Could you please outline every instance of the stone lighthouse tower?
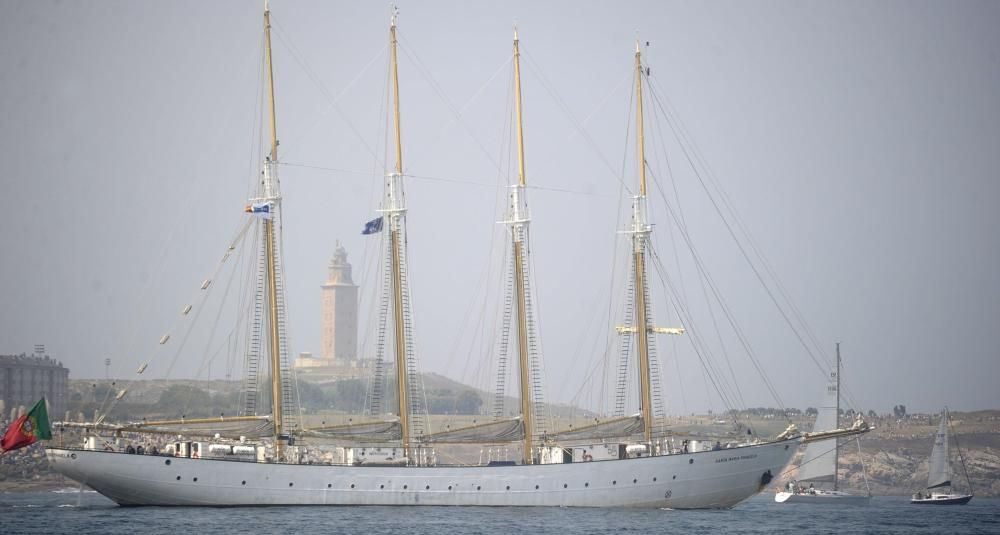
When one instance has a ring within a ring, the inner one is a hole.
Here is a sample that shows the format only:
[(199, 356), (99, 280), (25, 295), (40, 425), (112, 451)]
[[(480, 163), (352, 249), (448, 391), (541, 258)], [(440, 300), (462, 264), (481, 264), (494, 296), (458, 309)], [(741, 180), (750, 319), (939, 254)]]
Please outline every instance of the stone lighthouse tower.
[(345, 365), (357, 359), (358, 306), (358, 286), (354, 284), (351, 274), (351, 266), (347, 261), (347, 252), (338, 240), (336, 249), (328, 269), (328, 281), (322, 285), (322, 321), (321, 356), (326, 366)]

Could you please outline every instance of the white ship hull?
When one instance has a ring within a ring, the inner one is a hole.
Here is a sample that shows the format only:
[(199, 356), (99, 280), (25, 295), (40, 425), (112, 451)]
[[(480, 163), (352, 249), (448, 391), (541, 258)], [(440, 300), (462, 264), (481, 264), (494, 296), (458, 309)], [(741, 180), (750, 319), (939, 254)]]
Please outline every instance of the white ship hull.
[(779, 503), (799, 503), (822, 504), (861, 505), (870, 505), (870, 497), (863, 495), (854, 495), (840, 491), (822, 490), (816, 490), (815, 493), (802, 493), (780, 492), (776, 493), (775, 497), (775, 501)]
[(731, 507), (759, 492), (784, 469), (798, 447), (798, 439), (716, 451), (628, 459), (545, 465), (400, 467), (277, 464), (127, 454), (101, 451), (47, 448), (49, 463), (56, 471), (90, 487), (121, 505), (245, 506), (254, 505), (398, 505), (634, 507), (689, 509)]

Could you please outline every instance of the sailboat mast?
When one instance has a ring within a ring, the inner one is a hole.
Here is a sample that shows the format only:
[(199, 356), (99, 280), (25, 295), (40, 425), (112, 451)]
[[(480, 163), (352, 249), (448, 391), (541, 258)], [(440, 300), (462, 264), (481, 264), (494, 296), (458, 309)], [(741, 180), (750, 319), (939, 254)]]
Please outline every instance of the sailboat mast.
[(519, 40), (515, 27), (513, 44), (516, 118), (517, 126), (518, 167), (519, 179), (518, 184), (515, 188), (515, 215), (512, 230), (515, 277), (515, 285), (518, 325), (518, 340), (521, 413), (524, 430), (523, 464), (532, 464), (532, 449), (533, 417), (529, 384), (529, 352), (528, 329), (526, 313), (526, 289), (524, 267), (524, 225), (517, 213), (520, 209), (526, 183), (524, 155), (523, 130), (519, 59)]
[(408, 457), (410, 442), (408, 383), (406, 360), (406, 351), (400, 245), (400, 222), (402, 215), (402, 146), (401, 142), (399, 90), (397, 60), (396, 14), (393, 13), (390, 29), (390, 49), (396, 155), (394, 173), (390, 175), (390, 187), (391, 205), (389, 232), (390, 237), (393, 296), (393, 316), (395, 343), (395, 358), (397, 377), (397, 394), (401, 432), (401, 438), (404, 457)]
[(636, 98), (637, 102), (636, 113), (637, 135), (637, 148), (639, 169), (639, 193), (640, 197), (645, 198), (646, 194), (646, 182), (644, 136), (644, 127), (643, 108), (642, 89), (641, 85), (643, 70), (641, 62), (641, 53), (638, 41), (637, 40), (635, 53), (636, 85)]
[(652, 425), (653, 421), (649, 350), (649, 329), (646, 298), (645, 263), (645, 251), (646, 241), (651, 230), (646, 223), (646, 186), (642, 97), (642, 75), (641, 52), (637, 40), (635, 55), (635, 84), (637, 107), (637, 145), (639, 180), (639, 193), (634, 202), (633, 213), (633, 230), (634, 301), (636, 309), (636, 326), (641, 410), (644, 438), (647, 443), (652, 442)]
[[(840, 413), (840, 369), (841, 365), (840, 348), (840, 342), (836, 342), (836, 395), (835, 416), (837, 424), (835, 428), (840, 429), (839, 421)], [(839, 472), (838, 468), (839, 456), (839, 448), (835, 438), (834, 447), (834, 491), (838, 490), (838, 476)]]
[[(268, 316), (270, 331), (270, 350), (272, 413), (274, 424), (275, 454), (280, 460), (281, 452), (280, 438), (283, 433), (283, 421), (281, 365), (281, 351), (279, 329), (279, 312), (278, 307), (277, 272), (275, 260), (275, 236), (274, 219), (264, 219), (265, 248), (267, 280)], [(277, 203), (276, 173), (278, 140), (277, 140), (274, 83), (271, 44), (271, 30), (269, 4), (265, 2), (264, 20), (266, 65), (268, 77), (271, 141), (270, 155), (265, 165), (264, 195), (268, 202)]]
[(265, 55), (268, 78), (269, 102), (271, 143), (270, 158), (273, 161), (277, 161), (277, 145), (278, 147), (276, 124), (276, 114), (273, 71), (271, 37), (271, 31), (269, 3), (265, 2), (264, 22), (265, 38)]
[(519, 59), (520, 55), (519, 50), (519, 41), (516, 26), (514, 32), (513, 50), (514, 62), (515, 100), (517, 131), (518, 166), (519, 186), (526, 187), (523, 134), (521, 89)]
[(391, 59), (391, 71), (394, 102), (393, 101), (394, 119), (394, 126), (396, 153), (395, 172), (401, 175), (403, 166), (400, 122), (400, 107), (397, 59), (396, 13), (394, 13), (391, 20), (390, 33), (390, 37), (391, 45), (390, 49)]
[[(967, 483), (969, 495), (974, 493), (968, 473), (966, 465), (962, 451), (960, 446), (958, 440), (957, 434), (953, 437), (955, 442), (959, 457)], [(948, 415), (948, 411), (946, 406), (945, 411), (946, 416)], [(948, 421), (948, 425), (950, 429), (950, 416)]]

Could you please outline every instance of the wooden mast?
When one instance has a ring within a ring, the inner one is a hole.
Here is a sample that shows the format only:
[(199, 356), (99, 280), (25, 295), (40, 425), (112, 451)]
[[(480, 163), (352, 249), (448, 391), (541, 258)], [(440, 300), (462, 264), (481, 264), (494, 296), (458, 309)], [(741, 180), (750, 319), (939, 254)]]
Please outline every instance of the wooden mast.
[(408, 387), (402, 281), (400, 250), (400, 220), (402, 216), (402, 188), (400, 183), (403, 170), (399, 104), (399, 90), (397, 60), (396, 15), (394, 11), (391, 21), (390, 32), (390, 51), (396, 155), (394, 173), (389, 177), (392, 184), (390, 188), (390, 223), (389, 227), (393, 292), (393, 318), (395, 342), (395, 360), (397, 376), (397, 394), (403, 456), (408, 457), (410, 445), (410, 436)]
[(523, 464), (532, 464), (533, 458), (532, 451), (533, 413), (529, 383), (529, 347), (526, 308), (526, 289), (524, 267), (524, 227), (526, 214), (519, 214), (526, 184), (524, 153), (519, 58), (519, 40), (515, 27), (513, 46), (517, 137), (518, 171), (519, 181), (515, 189), (514, 204), (514, 221), (512, 228), (518, 332), (519, 373), (521, 412), (524, 433), (523, 456)]
[(643, 70), (639, 45), (637, 40), (635, 55), (635, 86), (637, 106), (636, 111), (637, 145), (639, 181), (639, 193), (635, 200), (633, 220), (634, 301), (636, 309), (636, 325), (638, 361), (640, 385), (640, 397), (644, 439), (649, 444), (652, 440), (652, 419), (653, 421), (649, 350), (649, 333), (650, 327), (647, 316), (645, 269), (645, 246), (650, 230), (645, 221), (646, 185), (642, 96), (642, 78)]
[[(272, 414), (274, 425), (274, 435), (275, 455), (277, 459), (281, 459), (281, 437), (283, 433), (283, 421), (281, 365), (281, 352), (279, 328), (279, 317), (275, 257), (275, 231), (273, 218), (266, 218), (264, 223), (266, 267), (267, 279), (266, 283), (268, 302), (268, 321), (270, 329), (270, 351)], [(269, 4), (265, 1), (264, 21), (265, 41), (265, 54), (268, 79), (271, 140), (270, 154), (265, 164), (264, 198), (273, 206), (281, 200), (277, 197), (276, 179), (277, 151), (278, 145), (276, 125), (275, 99), (271, 43), (271, 30)]]
[(638, 41), (636, 41), (635, 66), (636, 72), (635, 85), (637, 104), (636, 113), (637, 135), (638, 168), (639, 174), (639, 193), (640, 197), (645, 198), (646, 194), (646, 179), (645, 162), (644, 135), (643, 104), (641, 83), (642, 79), (643, 70), (641, 62), (641, 53)]
[(513, 50), (514, 62), (515, 101), (517, 125), (518, 170), (519, 184), (522, 188), (526, 186), (523, 135), (521, 90), (519, 60), (519, 41), (516, 26), (514, 32)]

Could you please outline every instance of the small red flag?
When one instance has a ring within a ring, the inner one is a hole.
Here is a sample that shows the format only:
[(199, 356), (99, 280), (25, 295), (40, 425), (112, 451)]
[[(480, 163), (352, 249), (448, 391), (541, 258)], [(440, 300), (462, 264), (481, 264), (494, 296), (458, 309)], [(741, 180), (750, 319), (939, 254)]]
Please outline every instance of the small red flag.
[(34, 443), (40, 439), (51, 439), (51, 434), (44, 397), (35, 404), (29, 412), (13, 421), (6, 431), (0, 443), (0, 451), (8, 451), (24, 447)]

